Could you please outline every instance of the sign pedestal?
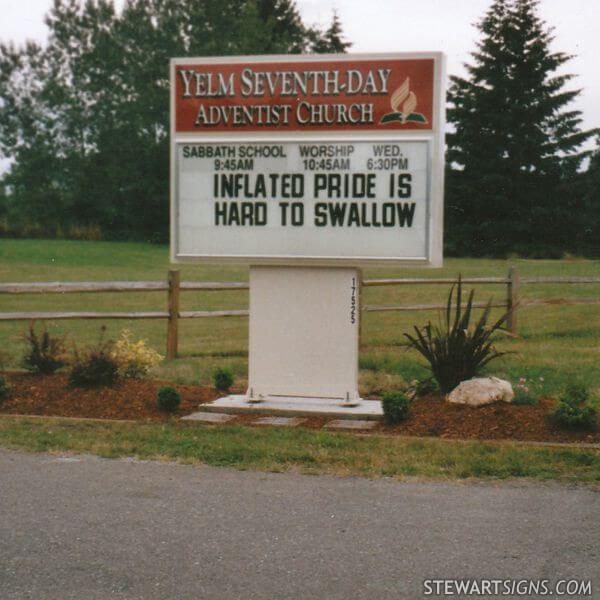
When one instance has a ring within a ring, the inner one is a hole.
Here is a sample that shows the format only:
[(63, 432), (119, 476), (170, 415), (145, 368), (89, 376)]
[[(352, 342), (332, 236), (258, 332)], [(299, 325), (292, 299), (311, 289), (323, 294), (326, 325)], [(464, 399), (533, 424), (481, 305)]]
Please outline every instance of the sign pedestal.
[(248, 401), (257, 403), (276, 398), (321, 398), (329, 404), (334, 400), (341, 405), (356, 406), (360, 401), (358, 389), (359, 297), (360, 273), (354, 268), (277, 267), (265, 266), (252, 266), (250, 270), (249, 372)]

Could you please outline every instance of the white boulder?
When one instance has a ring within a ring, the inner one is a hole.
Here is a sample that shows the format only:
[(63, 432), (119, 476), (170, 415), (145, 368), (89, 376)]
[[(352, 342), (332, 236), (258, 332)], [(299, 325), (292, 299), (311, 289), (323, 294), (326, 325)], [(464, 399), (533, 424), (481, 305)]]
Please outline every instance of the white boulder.
[(447, 399), (450, 403), (461, 404), (472, 406), (480, 406), (489, 404), (500, 401), (508, 402), (512, 402), (514, 395), (511, 382), (494, 377), (486, 377), (484, 378), (477, 378), (461, 382), (454, 390), (447, 395)]

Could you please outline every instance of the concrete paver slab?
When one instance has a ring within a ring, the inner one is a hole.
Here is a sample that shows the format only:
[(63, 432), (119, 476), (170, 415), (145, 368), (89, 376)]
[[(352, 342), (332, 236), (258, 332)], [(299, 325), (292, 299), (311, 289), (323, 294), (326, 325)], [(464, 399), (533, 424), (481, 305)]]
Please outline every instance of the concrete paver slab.
[(254, 421), (254, 425), (268, 425), (273, 426), (294, 427), (299, 425), (306, 420), (301, 418), (295, 417), (273, 417), (265, 416), (267, 417), (262, 417)]
[(327, 423), (323, 426), (327, 429), (335, 429), (356, 430), (360, 430), (371, 429), (376, 425), (376, 421), (358, 420), (348, 420), (340, 419), (338, 420), (334, 420)]
[(234, 415), (219, 413), (199, 411), (185, 416), (181, 418), (184, 420), (199, 421), (209, 423), (224, 423), (229, 421), (235, 418)]

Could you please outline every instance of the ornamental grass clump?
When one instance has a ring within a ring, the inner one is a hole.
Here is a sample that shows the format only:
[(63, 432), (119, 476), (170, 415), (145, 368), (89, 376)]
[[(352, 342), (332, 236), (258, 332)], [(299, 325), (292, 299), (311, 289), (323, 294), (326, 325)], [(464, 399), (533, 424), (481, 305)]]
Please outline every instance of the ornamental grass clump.
[(44, 375), (51, 374), (55, 372), (66, 364), (65, 353), (64, 339), (59, 337), (53, 336), (45, 329), (40, 333), (36, 332), (33, 322), (29, 327), (28, 332), (22, 335), (27, 344), (27, 348), (22, 362), (25, 369), (37, 374)]
[(144, 376), (155, 366), (162, 361), (164, 357), (147, 345), (146, 340), (142, 339), (133, 342), (133, 333), (129, 330), (125, 329), (121, 333), (120, 337), (113, 347), (110, 355), (115, 359), (118, 364), (118, 372), (121, 377), (132, 378), (139, 378)]
[(408, 346), (418, 351), (428, 362), (433, 375), (443, 393), (448, 393), (461, 382), (475, 377), (492, 360), (506, 354), (497, 350), (493, 345), (493, 335), (507, 320), (511, 311), (506, 312), (496, 321), (488, 326), (488, 321), (492, 307), (492, 299), (488, 301), (480, 318), (474, 326), (471, 323), (473, 307), (474, 289), (470, 293), (463, 311), (462, 300), (463, 294), (461, 277), (459, 276), (458, 282), (451, 287), (444, 316), (438, 325), (434, 325), (430, 322), (422, 328), (414, 326), (414, 335), (407, 333), (403, 334), (408, 340)]

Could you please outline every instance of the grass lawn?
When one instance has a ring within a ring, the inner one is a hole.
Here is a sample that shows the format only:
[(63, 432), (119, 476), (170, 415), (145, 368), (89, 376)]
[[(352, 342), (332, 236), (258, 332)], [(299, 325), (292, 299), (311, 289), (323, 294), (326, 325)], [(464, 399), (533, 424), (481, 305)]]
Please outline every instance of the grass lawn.
[(490, 478), (526, 477), (544, 480), (555, 479), (567, 482), (600, 482), (600, 452), (593, 450), (472, 442), (394, 439), (376, 435), (361, 437), (349, 434), (295, 429), (262, 429), (234, 426), (217, 427), (178, 423), (158, 424), (139, 424), (64, 420), (57, 418), (0, 418), (0, 446), (27, 451), (89, 453), (108, 458), (136, 456), (141, 459), (175, 460), (183, 463), (202, 464), (266, 471), (296, 471), (309, 474), (326, 474), (374, 477)]
[[(600, 305), (580, 305), (576, 306), (539, 306), (521, 309), (519, 316), (520, 336), (517, 340), (502, 336), (497, 346), (512, 353), (490, 366), (490, 372), (515, 382), (519, 377), (544, 378), (545, 392), (555, 395), (570, 379), (577, 379), (591, 386), (597, 398), (600, 392)], [(167, 247), (135, 243), (23, 240), (0, 240), (0, 282), (165, 279), (169, 265)], [(242, 318), (185, 320), (180, 322), (180, 359), (164, 363), (156, 369), (155, 376), (183, 383), (208, 383), (216, 366), (231, 366), (242, 384), (247, 372), (247, 319)], [(404, 312), (400, 313), (371, 313), (364, 316), (363, 343), (360, 359), (361, 373), (371, 379), (393, 375), (407, 380), (427, 376), (424, 363), (417, 354), (402, 348), (402, 333), (437, 316), (429, 312)], [(573, 276), (600, 275), (600, 261), (580, 260), (525, 260), (447, 259), (443, 269), (417, 271), (408, 269), (366, 270), (365, 278), (413, 276), (438, 277), (506, 275), (510, 265), (515, 265), (522, 275)], [(166, 296), (165, 292), (122, 293), (89, 294), (0, 296), (0, 311), (69, 310), (165, 310)], [(152, 346), (164, 353), (166, 333), (166, 321), (114, 321), (56, 321), (47, 323), (50, 331), (67, 335), (69, 343), (84, 344), (96, 338), (100, 325), (105, 324), (110, 337), (117, 337), (121, 329), (129, 328), (137, 335), (148, 339)], [(368, 304), (432, 303), (445, 300), (448, 286), (366, 288), (363, 303)], [(205, 310), (247, 307), (247, 292), (186, 292), (182, 294), (182, 310)], [(523, 296), (539, 298), (576, 297), (599, 297), (600, 286), (596, 284), (578, 285), (530, 285), (522, 287)], [(0, 324), (0, 360), (9, 368), (18, 366), (23, 347), (20, 335), (27, 326), (24, 322), (4, 323)], [(182, 279), (237, 281), (248, 279), (246, 268), (227, 266), (181, 266)], [(475, 299), (504, 298), (506, 286), (478, 286)]]

